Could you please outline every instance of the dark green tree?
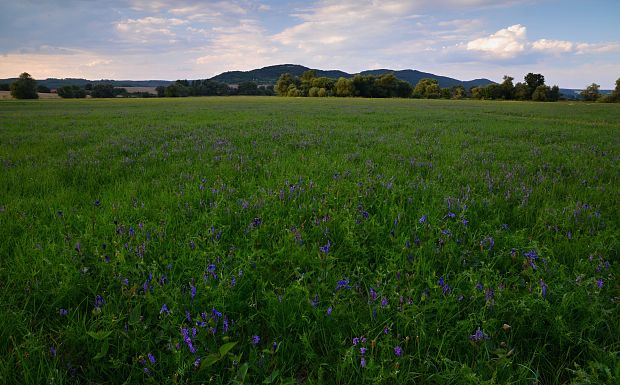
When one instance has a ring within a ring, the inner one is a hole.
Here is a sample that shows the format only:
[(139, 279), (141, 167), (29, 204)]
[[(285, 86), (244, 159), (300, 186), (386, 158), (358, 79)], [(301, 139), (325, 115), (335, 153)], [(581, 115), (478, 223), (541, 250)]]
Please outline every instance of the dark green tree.
[(547, 100), (550, 101), (554, 102), (559, 100), (560, 98), (560, 90), (558, 86), (556, 85), (555, 85), (551, 87), (547, 95)]
[(550, 88), (549, 87), (544, 85), (541, 85), (536, 88), (532, 94), (532, 100), (535, 101), (548, 101), (547, 96), (550, 92)]
[(20, 75), (18, 79), (10, 85), (10, 91), (12, 96), (17, 99), (37, 99), (38, 97), (36, 86), (36, 81), (27, 73), (25, 72)]
[(502, 94), (502, 98), (506, 100), (510, 100), (514, 99), (515, 88), (513, 82), (514, 78), (507, 75), (503, 76), (503, 81), (500, 86)]
[(519, 82), (515, 85), (514, 90), (514, 99), (519, 100), (530, 100), (531, 96), (527, 84)]
[(165, 87), (163, 86), (159, 86), (155, 89), (157, 93), (158, 98), (159, 97), (164, 97), (165, 95)]
[(242, 82), (238, 84), (237, 90), (237, 94), (240, 95), (258, 95), (259, 93), (258, 86), (255, 82), (249, 81), (245, 82)]
[(78, 86), (76, 85), (68, 85), (58, 88), (57, 91), (58, 95), (62, 98), (85, 98), (86, 96), (86, 91)]
[(110, 84), (98, 84), (92, 87), (91, 96), (94, 98), (111, 98), (115, 97), (114, 85)]
[(38, 85), (37, 88), (37, 92), (40, 93), (50, 93), (51, 91), (49, 87), (42, 85)]
[(528, 88), (529, 94), (529, 98), (527, 99), (532, 99), (532, 96), (537, 87), (546, 85), (545, 84), (545, 80), (543, 75), (541, 74), (527, 73), (529, 74), (525, 75), (524, 80)]

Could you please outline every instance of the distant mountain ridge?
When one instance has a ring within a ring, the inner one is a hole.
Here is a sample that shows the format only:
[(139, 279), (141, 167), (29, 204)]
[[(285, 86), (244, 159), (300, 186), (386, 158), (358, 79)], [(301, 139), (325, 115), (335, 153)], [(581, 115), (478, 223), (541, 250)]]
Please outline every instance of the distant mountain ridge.
[[(281, 64), (248, 71), (229, 71), (215, 76), (209, 79), (229, 84), (237, 84), (242, 82), (251, 81), (264, 85), (274, 84), (282, 73), (288, 73), (294, 76), (300, 76), (306, 71), (311, 70), (311, 68), (300, 65), (292, 64)], [(381, 75), (387, 73), (393, 73), (397, 78), (408, 82), (414, 86), (423, 78), (428, 78), (437, 79), (440, 87), (447, 88), (458, 85), (463, 85), (466, 89), (476, 86), (483, 86), (496, 83), (488, 79), (477, 79), (465, 81), (410, 69), (404, 70), (377, 69), (373, 70), (366, 70), (359, 73), (363, 75)], [(324, 77), (337, 78), (342, 77), (349, 78), (357, 75), (338, 70), (323, 70), (315, 69), (317, 77)]]

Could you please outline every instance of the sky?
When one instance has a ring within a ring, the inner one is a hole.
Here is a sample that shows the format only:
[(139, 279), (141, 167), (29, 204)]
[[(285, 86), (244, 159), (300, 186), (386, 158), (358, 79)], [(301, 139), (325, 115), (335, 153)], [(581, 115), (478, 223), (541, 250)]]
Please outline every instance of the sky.
[(499, 82), (505, 74), (520, 82), (527, 72), (542, 73), (549, 85), (556, 84), (564, 88), (584, 88), (593, 82), (611, 90), (620, 76), (620, 0), (412, 0), (408, 1), (378, 0), (240, 0), (222, 1), (198, 0), (0, 0), (0, 78), (16, 77), (24, 71), (39, 79), (48, 77), (128, 80), (146, 80), (205, 79), (226, 71), (253, 69), (271, 65), (292, 63), (319, 69), (338, 69), (351, 73), (369, 69), (414, 69), (464, 80), (487, 78)]

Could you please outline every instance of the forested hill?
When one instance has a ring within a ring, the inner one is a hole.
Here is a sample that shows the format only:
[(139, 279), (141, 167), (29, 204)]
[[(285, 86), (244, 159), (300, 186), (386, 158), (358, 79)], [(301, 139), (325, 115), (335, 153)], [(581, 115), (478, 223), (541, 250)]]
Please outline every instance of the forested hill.
[[(290, 64), (283, 65), (275, 65), (249, 71), (235, 71), (225, 72), (210, 79), (216, 81), (231, 84), (237, 84), (243, 82), (252, 81), (263, 85), (275, 84), (280, 75), (284, 73), (288, 73), (294, 76), (300, 76), (306, 71), (311, 69), (305, 66)], [(361, 75), (379, 75), (391, 72), (399, 79), (407, 81), (414, 87), (420, 79), (427, 78), (437, 79), (440, 87), (447, 88), (461, 84), (467, 89), (474, 86), (484, 86), (495, 82), (487, 79), (479, 79), (464, 81), (448, 77), (422, 72), (415, 70), (402, 70), (379, 69), (373, 70), (362, 71)], [(356, 75), (337, 70), (316, 70), (316, 77), (340, 78), (338, 77), (350, 78)]]

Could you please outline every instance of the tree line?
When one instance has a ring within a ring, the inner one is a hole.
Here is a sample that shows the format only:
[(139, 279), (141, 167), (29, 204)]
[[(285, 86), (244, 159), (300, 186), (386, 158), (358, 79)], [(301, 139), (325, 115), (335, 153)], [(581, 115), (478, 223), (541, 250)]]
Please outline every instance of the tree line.
[[(514, 78), (506, 75), (501, 83), (484, 86), (473, 87), (467, 90), (461, 85), (441, 89), (437, 80), (429, 78), (421, 79), (414, 88), (410, 83), (399, 79), (391, 72), (380, 75), (356, 75), (351, 78), (339, 78), (317, 77), (315, 70), (308, 70), (298, 77), (287, 73), (281, 75), (274, 86), (263, 86), (251, 81), (243, 82), (234, 87), (224, 83), (207, 79), (201, 80), (178, 80), (167, 86), (156, 87), (157, 97), (218, 96), (247, 95), (301, 97), (330, 97), (402, 98), (455, 99), (471, 98), (489, 100), (513, 100), (556, 101), (561, 98), (559, 87), (546, 85), (544, 75), (529, 73), (524, 76), (524, 81), (514, 84)], [(57, 88), (57, 94), (63, 98), (84, 98), (89, 95), (94, 98), (137, 97), (156, 97), (148, 92), (129, 93), (125, 88), (115, 87), (111, 84), (88, 84), (83, 87), (73, 85)], [(27, 73), (22, 73), (17, 80), (10, 84), (0, 84), (0, 90), (10, 91), (12, 96), (18, 99), (37, 99), (39, 93), (51, 92), (49, 88), (41, 85), (37, 86), (36, 81)], [(620, 78), (611, 94), (602, 95), (598, 84), (593, 83), (581, 91), (580, 95), (584, 101), (612, 102), (620, 102)]]
[[(84, 98), (88, 96), (95, 98), (138, 97), (176, 97), (199, 96), (222, 96), (245, 95), (270, 96), (276, 95), (272, 86), (260, 86), (256, 83), (251, 81), (241, 83), (234, 87), (227, 84), (211, 80), (178, 80), (167, 86), (161, 86), (156, 88), (157, 95), (147, 92), (128, 92), (125, 88), (117, 87), (111, 84), (87, 84), (82, 87), (75, 85), (60, 86), (56, 91), (61, 98)], [(11, 91), (11, 95), (17, 99), (38, 99), (38, 93), (46, 92), (50, 93), (50, 89), (44, 86), (37, 86), (35, 80), (27, 73), (22, 73), (16, 81), (10, 84), (0, 84), (0, 90)]]
[[(408, 82), (398, 79), (391, 72), (380, 75), (356, 75), (351, 78), (341, 77), (337, 79), (325, 77), (317, 77), (314, 69), (305, 72), (299, 77), (286, 73), (280, 76), (274, 88), (277, 95), (291, 97), (321, 97), (334, 96), (341, 97), (402, 98), (455, 99), (469, 98), (491, 100), (513, 100), (556, 101), (561, 99), (560, 88), (556, 85), (550, 87), (545, 84), (545, 77), (541, 74), (528, 73), (524, 78), (524, 82), (513, 83), (514, 77), (504, 76), (503, 83), (472, 87), (467, 91), (461, 84), (448, 88), (440, 88), (438, 80), (430, 78), (421, 79), (413, 88)], [(597, 84), (593, 84), (581, 92), (582, 98), (587, 101), (620, 102), (620, 78), (616, 82), (616, 89), (609, 95), (601, 95)]]
[(275, 95), (273, 86), (260, 86), (255, 82), (250, 81), (238, 83), (237, 87), (232, 87), (225, 83), (206, 79), (202, 80), (195, 80), (191, 81), (185, 80), (177, 80), (173, 83), (167, 86), (160, 86), (156, 88), (157, 96), (162, 97), (176, 97), (199, 96), (226, 96), (243, 95), (266, 96), (271, 96)]

